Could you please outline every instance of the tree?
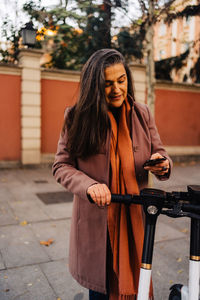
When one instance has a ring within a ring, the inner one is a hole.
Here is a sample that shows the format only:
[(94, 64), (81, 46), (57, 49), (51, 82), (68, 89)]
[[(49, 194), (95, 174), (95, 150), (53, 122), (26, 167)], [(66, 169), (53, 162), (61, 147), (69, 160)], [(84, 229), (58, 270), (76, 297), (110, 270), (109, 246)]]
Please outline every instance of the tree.
[[(187, 19), (190, 17), (199, 16), (200, 14), (200, 4), (196, 4), (198, 5), (189, 5), (183, 8), (182, 11), (178, 11), (176, 12), (171, 10), (165, 17), (165, 21), (168, 25), (172, 23), (174, 21), (178, 19), (186, 18)], [(199, 52), (200, 38), (196, 39), (198, 40), (191, 41), (188, 45), (188, 50), (184, 53), (179, 56), (180, 57), (171, 58), (171, 62), (168, 66), (171, 65), (171, 68), (168, 69), (169, 74), (171, 73), (173, 69), (181, 68), (184, 64), (185, 59), (184, 55), (188, 56), (186, 57), (193, 56), (195, 48), (199, 55)], [(200, 83), (200, 70), (199, 65), (200, 57), (196, 58), (196, 62), (191, 68), (188, 75), (184, 74), (183, 81), (185, 81), (189, 78), (186, 77), (191, 77), (194, 83)], [(174, 61), (175, 64), (172, 63)]]
[(118, 34), (117, 35), (117, 48), (124, 56), (127, 62), (129, 62), (135, 59), (139, 61), (141, 64), (143, 57), (143, 44), (145, 33), (145, 31), (143, 27), (134, 24), (133, 32), (131, 32), (130, 28), (122, 28)]
[(196, 62), (192, 69), (190, 70), (190, 74), (193, 79), (194, 77), (194, 82), (196, 83), (200, 83), (200, 57), (199, 57)]
[[(76, 5), (74, 9), (68, 9), (68, 1), (65, 0), (63, 4), (62, 0), (60, 8), (46, 9), (39, 4), (37, 5), (34, 1), (30, 1), (25, 4), (23, 8), (30, 16), (33, 21), (37, 21), (44, 25), (44, 27), (52, 30), (56, 30), (57, 34), (54, 38), (50, 37), (53, 42), (53, 46), (51, 54), (51, 61), (45, 65), (51, 67), (74, 69), (79, 69), (92, 53), (98, 49), (111, 47), (111, 24), (113, 16), (112, 7), (122, 7), (123, 5), (122, 0), (104, 0), (101, 5), (97, 4), (96, 1), (90, 0), (89, 1), (77, 0), (73, 1)], [(73, 20), (76, 25), (76, 28), (70, 24), (69, 20)], [(48, 37), (45, 37), (46, 43), (48, 43)]]
[(174, 69), (177, 70), (181, 69), (184, 64), (189, 54), (189, 49), (179, 56), (172, 57), (155, 62), (156, 79), (159, 79), (172, 81), (171, 75), (171, 71)]
[[(32, 0), (25, 3), (23, 9), (29, 16), (34, 23), (37, 22), (44, 28), (38, 31), (38, 46), (42, 44), (47, 49), (49, 49), (51, 44), (51, 61), (45, 64), (46, 67), (64, 68), (71, 69), (79, 69), (92, 53), (101, 48), (116, 48), (123, 53), (127, 60), (131, 59), (133, 55), (140, 59), (142, 58), (142, 51), (141, 53), (142, 42), (140, 37), (140, 33), (135, 33), (132, 37), (127, 30), (123, 30), (117, 35), (118, 43), (113, 43), (111, 32), (112, 28), (112, 22), (115, 18), (116, 10), (120, 9), (127, 13), (127, 0), (102, 0), (102, 4), (98, 4), (97, 0), (76, 0), (72, 1), (77, 5), (73, 9), (68, 7), (69, 1), (65, 0), (60, 0), (60, 7), (56, 7), (52, 9), (47, 9), (41, 5), (41, 1), (37, 2)], [(57, 33), (54, 37), (45, 35), (50, 30)], [(71, 20), (74, 22), (73, 27), (71, 21)]]
[(17, 63), (18, 59), (19, 48), (18, 44), (19, 45), (20, 34), (19, 33), (15, 28), (12, 23), (9, 19), (6, 19), (3, 23), (2, 29), (3, 35), (4, 36), (7, 43), (8, 44), (10, 44), (10, 47), (7, 47), (7, 49), (0, 49), (1, 61), (5, 63), (13, 63), (13, 64)]
[[(59, 8), (47, 9), (40, 4), (42, 3), (37, 4), (33, 1), (27, 2), (23, 7), (24, 11), (28, 13), (32, 21), (37, 21), (44, 26), (44, 33), (39, 31), (39, 39), (43, 39), (43, 43), (47, 49), (51, 48), (50, 49), (51, 60), (44, 65), (47, 67), (51, 67), (63, 69), (67, 68), (70, 69), (79, 69), (84, 61), (84, 53), (85, 45), (84, 45), (86, 37), (82, 30), (80, 29), (79, 24), (84, 21), (85, 17), (79, 14), (73, 10), (68, 10), (67, 7), (68, 1), (65, 0)], [(49, 36), (45, 34), (46, 30), (57, 33), (54, 35)], [(77, 29), (73, 27), (68, 20), (72, 20), (77, 25)]]
[(175, 20), (175, 19), (180, 18), (186, 17), (187, 19), (190, 16), (196, 16), (200, 15), (200, 4), (196, 4), (198, 5), (189, 5), (185, 7), (182, 11), (178, 11), (176, 12), (172, 10), (170, 10), (168, 14), (167, 14), (165, 18), (165, 22), (167, 22), (169, 24)]
[(154, 116), (154, 114), (155, 108), (154, 110), (155, 96), (154, 88), (155, 82), (155, 75), (154, 54), (154, 45), (153, 41), (154, 33), (154, 18), (155, 14), (154, 9), (155, 9), (154, 2), (153, 0), (149, 0), (148, 17), (146, 24), (146, 33), (145, 37), (146, 43), (147, 66), (146, 71), (147, 69), (146, 75), (147, 73), (147, 102), (152, 113)]
[[(163, 5), (163, 1), (151, 0), (138, 0), (142, 13), (140, 26), (142, 26), (145, 32), (144, 36), (143, 49), (144, 55), (146, 56), (147, 84), (147, 102), (151, 110), (152, 114), (154, 114), (154, 104), (155, 100), (154, 96), (155, 74), (154, 49), (153, 36), (154, 38), (154, 26), (159, 19), (162, 18), (168, 23), (177, 18), (181, 18), (200, 14), (200, 5), (186, 6), (182, 11), (178, 12), (174, 12), (173, 6), (174, 0), (168, 1)], [(188, 51), (184, 54), (180, 55), (180, 57), (173, 58), (160, 62), (159, 67), (157, 66), (157, 70), (162, 69), (167, 66), (168, 71), (173, 68), (180, 68), (181, 64), (188, 54)], [(197, 67), (192, 71), (193, 77), (196, 73)], [(198, 67), (198, 61), (196, 65)]]

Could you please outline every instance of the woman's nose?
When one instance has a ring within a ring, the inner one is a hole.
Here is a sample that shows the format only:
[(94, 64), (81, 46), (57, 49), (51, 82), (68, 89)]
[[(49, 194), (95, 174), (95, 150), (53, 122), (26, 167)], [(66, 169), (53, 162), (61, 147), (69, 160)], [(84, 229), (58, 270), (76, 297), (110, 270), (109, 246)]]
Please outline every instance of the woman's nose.
[(114, 83), (113, 86), (113, 92), (117, 93), (119, 91), (119, 87), (118, 83)]

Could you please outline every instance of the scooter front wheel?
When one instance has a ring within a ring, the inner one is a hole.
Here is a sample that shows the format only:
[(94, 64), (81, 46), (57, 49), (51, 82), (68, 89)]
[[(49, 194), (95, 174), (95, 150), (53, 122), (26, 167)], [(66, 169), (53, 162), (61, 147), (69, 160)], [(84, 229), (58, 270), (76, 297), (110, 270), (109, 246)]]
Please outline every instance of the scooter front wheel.
[(179, 284), (177, 284), (173, 285), (170, 289), (171, 291), (169, 296), (169, 300), (181, 300), (181, 289), (183, 285)]

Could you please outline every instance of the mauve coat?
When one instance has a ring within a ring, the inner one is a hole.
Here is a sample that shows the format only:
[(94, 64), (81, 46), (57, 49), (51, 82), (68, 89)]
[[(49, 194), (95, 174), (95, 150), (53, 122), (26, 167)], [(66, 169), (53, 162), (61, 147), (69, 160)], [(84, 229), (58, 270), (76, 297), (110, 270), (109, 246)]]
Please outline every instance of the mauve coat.
[[(53, 166), (53, 173), (57, 181), (65, 187), (66, 189), (74, 194), (72, 218), (71, 223), (69, 258), (69, 270), (72, 275), (82, 286), (102, 293), (106, 293), (106, 257), (107, 235), (107, 208), (101, 209), (96, 205), (90, 203), (86, 194), (88, 187), (95, 183), (106, 183), (109, 187), (110, 145), (110, 133), (108, 133), (107, 141), (104, 149), (98, 154), (85, 159), (72, 160), (66, 150), (67, 133), (59, 138), (58, 147)], [(135, 162), (135, 166), (137, 181), (140, 189), (147, 187), (148, 177), (148, 172), (143, 169), (143, 163), (154, 153), (158, 152), (169, 159), (172, 167), (171, 161), (162, 145), (154, 120), (151, 115), (147, 106), (134, 101), (132, 108), (132, 131), (133, 151)], [(162, 180), (169, 178), (169, 174), (168, 176), (158, 178)]]

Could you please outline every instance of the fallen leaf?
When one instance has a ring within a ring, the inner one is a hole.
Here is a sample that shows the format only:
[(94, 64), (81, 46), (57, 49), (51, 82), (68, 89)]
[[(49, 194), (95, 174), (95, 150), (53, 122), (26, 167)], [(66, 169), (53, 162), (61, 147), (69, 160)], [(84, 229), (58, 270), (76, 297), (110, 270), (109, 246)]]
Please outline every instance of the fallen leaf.
[(25, 226), (29, 223), (25, 220), (21, 222), (20, 223), (21, 226)]
[(11, 291), (9, 290), (11, 289), (7, 289), (3, 291), (8, 292)]
[(182, 258), (180, 256), (177, 260), (177, 262), (181, 262), (182, 260)]
[(52, 239), (47, 240), (49, 241), (40, 241), (41, 246), (42, 245), (49, 246), (55, 241)]
[(158, 271), (156, 272), (158, 276), (161, 276), (161, 273)]
[(183, 272), (184, 271), (181, 269), (176, 272), (179, 274)]
[(32, 283), (28, 283), (27, 286), (32, 286), (33, 284)]
[(187, 230), (189, 229), (185, 228), (181, 230), (181, 232), (186, 233), (189, 231)]
[(173, 284), (173, 281), (171, 280), (168, 282), (171, 284)]
[(5, 276), (4, 275), (4, 279), (7, 279), (9, 277)]
[(57, 300), (61, 300), (61, 298), (57, 298)]

